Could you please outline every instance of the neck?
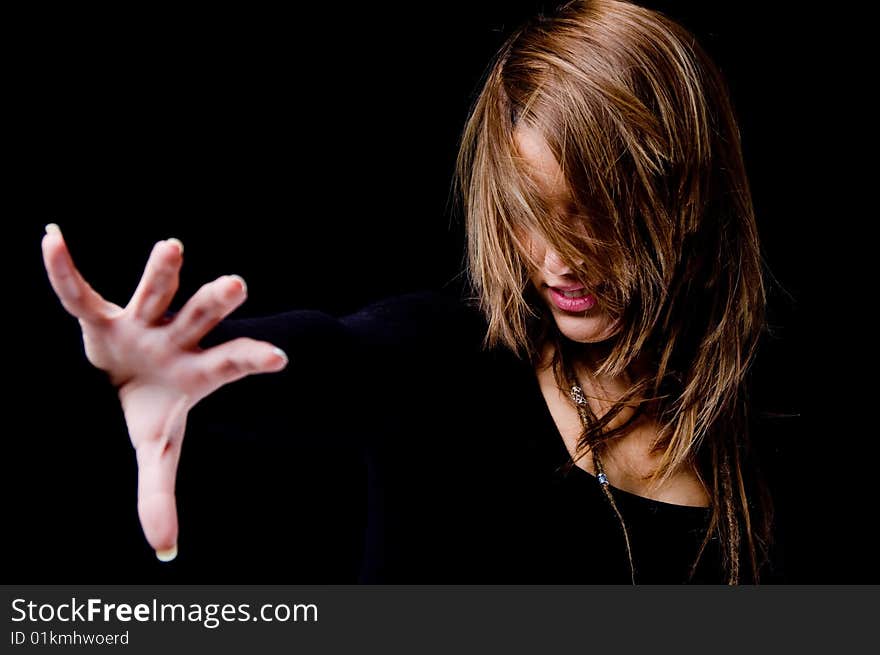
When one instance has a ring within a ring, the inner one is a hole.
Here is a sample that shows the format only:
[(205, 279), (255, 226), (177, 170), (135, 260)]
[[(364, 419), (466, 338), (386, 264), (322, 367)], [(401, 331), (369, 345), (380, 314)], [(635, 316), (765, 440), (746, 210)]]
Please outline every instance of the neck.
[[(607, 426), (606, 430), (610, 431), (627, 424), (626, 432), (613, 440), (606, 449), (606, 466), (615, 471), (617, 475), (623, 474), (639, 477), (651, 472), (658, 456), (654, 449), (658, 434), (659, 426), (650, 411), (650, 406), (644, 409), (640, 416), (633, 420), (636, 409), (635, 400), (623, 407)], [(644, 358), (637, 359), (625, 374), (616, 376), (600, 375), (595, 374), (596, 363), (607, 357), (613, 344), (585, 344), (583, 356), (572, 362), (574, 373), (589, 403), (592, 413), (598, 418), (604, 416), (614, 405), (622, 399), (638, 376), (645, 374)], [(553, 343), (548, 343), (544, 349), (539, 369), (550, 370), (555, 348)], [(569, 389), (564, 389), (566, 396)]]
[[(578, 383), (588, 397), (592, 411), (598, 417), (607, 412), (616, 402), (620, 401), (631, 386), (638, 378), (647, 374), (646, 357), (642, 354), (630, 365), (624, 374), (615, 376), (607, 375), (598, 375), (595, 371), (598, 363), (606, 360), (613, 347), (613, 342), (604, 342), (596, 344), (583, 344), (582, 353), (572, 364)], [(538, 369), (545, 369), (551, 366), (556, 347), (551, 341), (544, 345)], [(609, 427), (613, 427), (627, 420), (634, 410), (626, 407), (618, 416)]]

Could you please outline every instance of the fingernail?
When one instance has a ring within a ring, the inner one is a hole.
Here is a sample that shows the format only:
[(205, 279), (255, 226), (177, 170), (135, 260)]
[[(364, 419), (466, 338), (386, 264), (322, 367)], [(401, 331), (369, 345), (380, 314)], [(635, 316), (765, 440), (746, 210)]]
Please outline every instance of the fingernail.
[(165, 242), (177, 247), (181, 255), (183, 254), (184, 248), (182, 243), (179, 239), (175, 238), (169, 238)]
[(60, 228), (56, 223), (50, 223), (45, 226), (45, 234), (61, 234)]
[(245, 294), (247, 294), (247, 287), (246, 283), (242, 277), (238, 275), (231, 275), (230, 277), (239, 281)]
[(169, 562), (175, 559), (178, 553), (177, 543), (169, 549), (163, 550), (157, 550), (155, 551), (157, 559), (163, 562)]
[(282, 349), (275, 347), (274, 349), (273, 347), (273, 352), (284, 360), (286, 366), (287, 362), (288, 364), (289, 359), (287, 355)]

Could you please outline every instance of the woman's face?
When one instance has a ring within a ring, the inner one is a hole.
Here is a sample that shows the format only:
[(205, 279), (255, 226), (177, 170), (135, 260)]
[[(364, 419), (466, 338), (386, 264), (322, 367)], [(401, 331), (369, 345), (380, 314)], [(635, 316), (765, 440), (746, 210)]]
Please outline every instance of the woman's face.
[[(548, 307), (561, 333), (570, 340), (583, 343), (595, 343), (607, 340), (617, 332), (618, 326), (593, 295), (578, 282), (572, 271), (540, 235), (531, 230), (525, 237), (533, 259), (539, 266), (530, 270), (530, 278), (541, 299)], [(535, 179), (550, 202), (561, 212), (567, 211), (571, 204), (571, 197), (555, 158), (541, 135), (530, 128), (521, 126), (514, 132), (520, 155), (526, 159), (532, 168)], [(576, 265), (585, 263), (581, 259)]]

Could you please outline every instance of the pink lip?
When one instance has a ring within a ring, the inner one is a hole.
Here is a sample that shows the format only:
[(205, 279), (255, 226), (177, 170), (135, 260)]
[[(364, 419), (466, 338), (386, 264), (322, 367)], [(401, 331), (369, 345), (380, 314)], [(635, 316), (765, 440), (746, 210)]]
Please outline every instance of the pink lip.
[(578, 290), (584, 288), (584, 285), (578, 284), (577, 284), (567, 286), (547, 285), (551, 287), (549, 288), (557, 289), (561, 291), (573, 291)]
[(597, 301), (594, 295), (588, 294), (582, 297), (574, 298), (565, 297), (560, 290), (571, 291), (585, 288), (581, 285), (574, 285), (569, 287), (550, 287), (550, 296), (554, 304), (560, 309), (564, 311), (575, 312), (582, 312), (590, 309), (596, 305)]

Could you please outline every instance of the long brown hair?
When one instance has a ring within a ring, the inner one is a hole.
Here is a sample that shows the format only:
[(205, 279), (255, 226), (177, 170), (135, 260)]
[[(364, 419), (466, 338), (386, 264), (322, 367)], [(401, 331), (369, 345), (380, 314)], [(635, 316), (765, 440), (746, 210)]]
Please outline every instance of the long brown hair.
[[(510, 35), (492, 63), (463, 132), (455, 180), (466, 221), (468, 278), (488, 325), (485, 347), (504, 346), (536, 363), (548, 339), (556, 342), (553, 366), (561, 389), (577, 344), (567, 343), (530, 286), (528, 249), (520, 237), (526, 227), (542, 235), (621, 327), (605, 357), (595, 363), (597, 375), (622, 376), (632, 382), (629, 391), (582, 433), (577, 450), (595, 447), (626, 432), (632, 421), (608, 430), (608, 425), (627, 405), (650, 411), (661, 428), (654, 450), (662, 457), (651, 480), (661, 483), (684, 466), (696, 469), (711, 498), (712, 512), (707, 532), (691, 571), (692, 576), (709, 541), (718, 540), (729, 584), (745, 581), (740, 562), (747, 560), (754, 583), (767, 557), (772, 523), (771, 501), (748, 448), (748, 373), (765, 325), (766, 296), (758, 234), (735, 114), (721, 73), (689, 32), (661, 14), (620, 0), (580, 0), (566, 3), (550, 16), (539, 16)], [(516, 148), (514, 129), (521, 124), (539, 131), (556, 158), (574, 202), (570, 212), (559, 213), (542, 197)]]

